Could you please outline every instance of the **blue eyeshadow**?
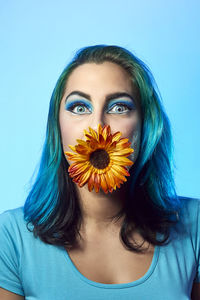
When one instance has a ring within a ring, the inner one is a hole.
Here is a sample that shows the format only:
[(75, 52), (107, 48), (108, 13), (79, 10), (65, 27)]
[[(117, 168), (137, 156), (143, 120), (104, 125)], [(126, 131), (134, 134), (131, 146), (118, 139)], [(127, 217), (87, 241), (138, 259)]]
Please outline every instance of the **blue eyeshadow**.
[(112, 106), (116, 104), (117, 105), (118, 103), (118, 105), (122, 104), (126, 105), (129, 109), (134, 110), (132, 109), (136, 109), (136, 108), (135, 104), (131, 101), (122, 100), (118, 99), (116, 99), (111, 101), (110, 100), (108, 107), (108, 109), (112, 108)]
[(81, 104), (85, 105), (88, 109), (92, 109), (92, 107), (88, 101), (84, 100), (80, 99), (82, 100), (77, 100), (67, 101), (65, 104), (65, 108), (68, 110), (72, 109), (72, 107), (73, 109), (75, 105), (81, 105)]

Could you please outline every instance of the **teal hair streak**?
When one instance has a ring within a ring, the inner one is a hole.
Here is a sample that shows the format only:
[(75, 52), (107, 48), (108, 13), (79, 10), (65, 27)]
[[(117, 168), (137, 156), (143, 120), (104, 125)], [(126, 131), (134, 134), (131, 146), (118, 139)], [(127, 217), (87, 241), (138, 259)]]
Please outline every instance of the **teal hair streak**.
[(60, 104), (64, 91), (67, 75), (71, 69), (66, 67), (60, 76), (53, 91), (52, 96), (50, 102), (47, 126), (46, 134), (46, 138), (44, 144), (40, 165), (37, 177), (33, 186), (28, 196), (24, 205), (24, 213), (27, 217), (24, 219), (28, 220), (30, 216), (32, 221), (38, 220), (38, 224), (41, 224), (45, 222), (53, 212), (55, 208), (59, 203), (59, 195), (60, 197), (59, 188), (59, 170), (61, 162), (62, 156), (62, 149), (60, 133), (59, 128), (59, 110)]
[(179, 208), (180, 202), (176, 192), (173, 169), (175, 168), (173, 154), (174, 148), (171, 130), (171, 125), (161, 101), (161, 97), (155, 81), (148, 67), (141, 61), (137, 57), (138, 64), (133, 75), (140, 91), (141, 111), (141, 115), (143, 116), (142, 125), (142, 133), (139, 157), (137, 159), (134, 176), (132, 183), (132, 193), (134, 190), (135, 184), (139, 174), (145, 165), (147, 165), (146, 172), (141, 180), (140, 185), (146, 184), (149, 194), (153, 202), (158, 206), (162, 208), (166, 211), (174, 211)]

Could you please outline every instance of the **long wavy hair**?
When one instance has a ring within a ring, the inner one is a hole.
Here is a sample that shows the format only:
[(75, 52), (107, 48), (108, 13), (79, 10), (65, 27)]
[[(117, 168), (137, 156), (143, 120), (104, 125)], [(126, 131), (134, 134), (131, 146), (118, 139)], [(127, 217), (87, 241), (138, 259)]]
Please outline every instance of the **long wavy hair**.
[[(166, 245), (170, 239), (170, 229), (178, 222), (181, 203), (176, 193), (174, 178), (174, 170), (175, 166), (173, 156), (173, 143), (170, 123), (163, 106), (160, 94), (152, 74), (146, 64), (125, 48), (114, 45), (95, 45), (82, 48), (76, 52), (75, 56), (62, 72), (53, 91), (50, 103), (45, 140), (40, 163), (37, 175), (23, 207), (24, 217), (27, 222), (27, 228), (40, 238), (45, 243), (72, 248), (76, 243), (82, 220), (82, 216), (75, 186), (68, 174), (68, 163), (63, 152), (59, 121), (59, 111), (60, 103), (64, 93), (67, 80), (73, 70), (84, 63), (93, 63), (100, 64), (106, 61), (116, 63), (126, 70), (139, 94), (142, 121), (140, 149), (135, 163), (130, 170), (130, 176), (127, 182), (127, 190), (124, 201), (125, 205), (119, 213), (110, 219), (117, 220), (125, 215), (120, 231), (120, 237), (127, 250), (138, 252), (143, 251), (142, 244), (137, 244), (131, 236), (134, 230), (140, 233), (144, 240), (154, 245)], [(161, 234), (162, 238), (157, 239), (157, 233)], [(31, 222), (33, 226), (31, 230), (28, 226)]]

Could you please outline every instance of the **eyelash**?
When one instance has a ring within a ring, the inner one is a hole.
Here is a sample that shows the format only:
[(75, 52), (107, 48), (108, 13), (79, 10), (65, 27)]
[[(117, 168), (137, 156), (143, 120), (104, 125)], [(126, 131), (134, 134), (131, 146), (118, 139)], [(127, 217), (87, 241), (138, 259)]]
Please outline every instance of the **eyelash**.
[[(125, 104), (126, 103), (121, 103), (119, 102), (117, 103), (116, 103), (109, 108), (109, 111), (113, 108), (116, 106), (122, 106), (126, 108), (127, 109), (124, 113), (124, 111), (122, 112), (118, 112), (118, 114), (121, 114), (126, 113), (134, 109), (132, 107)], [(107, 112), (109, 113), (111, 112)]]
[[(73, 112), (73, 109), (78, 106), (83, 106), (87, 108), (90, 112), (91, 114), (91, 108), (84, 103), (82, 102), (78, 102), (74, 103), (66, 107), (67, 110), (75, 114), (79, 114), (81, 113), (77, 113)], [(84, 111), (83, 115), (85, 113)]]
[[(90, 114), (91, 112), (91, 108), (84, 103), (82, 102), (78, 102), (74, 103), (66, 107), (67, 110), (75, 114), (85, 114), (85, 113), (86, 112), (81, 113), (77, 113), (73, 111), (75, 107), (81, 106), (85, 107), (90, 111), (86, 113), (86, 114)], [(118, 114), (121, 114), (126, 113), (132, 110), (134, 110), (134, 109), (131, 104), (130, 106), (124, 103), (123, 103), (117, 102), (119, 103), (116, 103), (109, 108), (109, 111), (116, 106), (122, 106), (126, 108), (128, 110), (122, 112), (118, 112)], [(110, 112), (107, 113), (111, 114)]]

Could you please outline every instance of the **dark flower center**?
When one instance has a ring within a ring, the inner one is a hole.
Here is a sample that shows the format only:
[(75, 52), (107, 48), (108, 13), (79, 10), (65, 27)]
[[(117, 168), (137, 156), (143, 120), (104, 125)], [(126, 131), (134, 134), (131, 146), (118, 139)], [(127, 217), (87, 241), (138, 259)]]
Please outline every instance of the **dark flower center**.
[(103, 149), (97, 149), (97, 150), (91, 153), (90, 158), (90, 162), (95, 168), (99, 169), (103, 169), (107, 167), (110, 161), (110, 159), (108, 153)]

